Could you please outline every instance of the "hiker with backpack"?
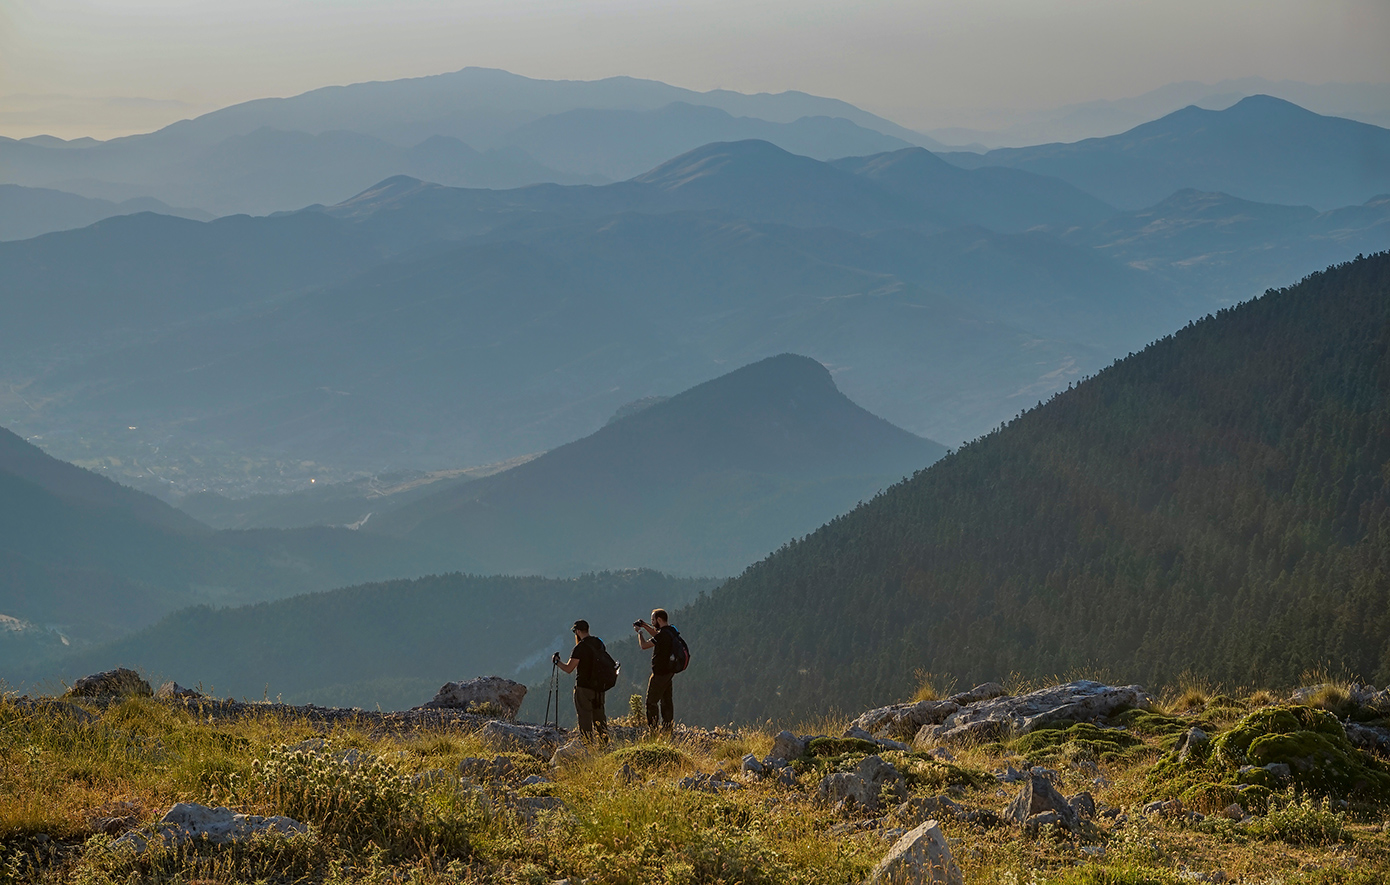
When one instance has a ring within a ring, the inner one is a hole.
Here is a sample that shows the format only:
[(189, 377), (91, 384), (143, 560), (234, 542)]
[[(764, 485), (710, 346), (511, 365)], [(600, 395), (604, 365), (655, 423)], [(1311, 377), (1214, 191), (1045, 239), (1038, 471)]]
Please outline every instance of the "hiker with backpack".
[(605, 692), (615, 686), (620, 667), (607, 652), (603, 642), (597, 637), (590, 634), (588, 621), (581, 619), (574, 622), (572, 629), (576, 643), (567, 662), (561, 660), (559, 651), (552, 656), (552, 663), (568, 674), (578, 671), (573, 694), (578, 724), (583, 740), (587, 743), (594, 742), (596, 730), (601, 743), (609, 742), (605, 706)]
[[(642, 620), (633, 623), (642, 650), (654, 649), (652, 660), (652, 673), (649, 681), (646, 698), (646, 712), (648, 727), (654, 730), (657, 726), (659, 711), (662, 729), (668, 733), (672, 731), (674, 718), (672, 684), (673, 676), (685, 669), (689, 661), (688, 647), (678, 632), (669, 623), (669, 617), (665, 609), (657, 609), (651, 612), (652, 624)], [(644, 630), (649, 634), (650, 639), (642, 636)]]

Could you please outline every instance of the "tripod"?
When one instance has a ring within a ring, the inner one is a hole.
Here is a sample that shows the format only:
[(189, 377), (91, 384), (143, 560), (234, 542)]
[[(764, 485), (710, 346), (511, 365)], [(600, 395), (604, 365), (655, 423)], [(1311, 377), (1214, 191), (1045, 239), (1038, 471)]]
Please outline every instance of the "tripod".
[[(553, 663), (549, 687), (545, 717), (543, 725), (548, 726), (553, 724), (555, 728), (559, 729), (559, 713), (561, 698), (558, 675), (559, 671), (559, 663)], [(553, 699), (554, 706), (554, 720), (552, 724), (550, 712)]]

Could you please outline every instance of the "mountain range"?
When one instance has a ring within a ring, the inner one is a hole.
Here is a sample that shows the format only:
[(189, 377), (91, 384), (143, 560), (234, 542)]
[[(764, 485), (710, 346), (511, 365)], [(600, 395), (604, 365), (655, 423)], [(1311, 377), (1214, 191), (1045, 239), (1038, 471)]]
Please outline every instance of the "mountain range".
[(999, 149), (984, 153), (952, 152), (942, 156), (963, 167), (1004, 166), (1056, 177), (1122, 209), (1139, 209), (1158, 202), (1183, 188), (1220, 192), (1251, 201), (1310, 206), (1325, 210), (1356, 204), (1390, 192), (1390, 130), (1366, 123), (1315, 114), (1285, 100), (1256, 94), (1220, 111), (1190, 106), (1117, 135), (1071, 143)]
[(753, 141), (706, 145), (630, 181), (602, 187), (543, 185), (504, 191), (451, 188), (395, 177), (341, 204), (263, 218), (232, 217), (205, 224), (151, 215), (111, 218), (85, 229), (0, 245), (0, 284), (12, 293), (14, 323), (0, 328), (0, 420), (60, 455), (168, 495), (214, 490), (230, 498), (398, 471), (461, 469), (543, 451), (590, 434), (625, 402), (680, 391), (733, 367), (786, 351), (806, 354), (830, 367), (849, 398), (912, 433), (953, 444), (980, 434), (1082, 375), (1205, 312), (1349, 256), (1386, 247), (1388, 205), (1382, 200), (1327, 213), (1186, 192), (1137, 212), (1122, 213), (1056, 179), (999, 167), (964, 170), (916, 148), (828, 164)]
[(1184, 674), (1225, 684), (1294, 684), (1304, 672), (1324, 667), (1376, 684), (1390, 679), (1384, 643), (1390, 624), (1390, 344), (1390, 251), (1343, 264), (1187, 326), (1062, 393), (763, 561), (682, 612), (674, 620), (693, 644), (719, 650), (682, 679), (687, 711), (701, 722), (745, 721), (886, 703), (909, 692), (919, 670), (974, 683), (1008, 676), (1116, 670), (1146, 684), (1173, 682)]
[(617, 78), (589, 82), (535, 80), (495, 70), (470, 68), (439, 76), (325, 88), (289, 98), (263, 99), (231, 106), (145, 134), (94, 143), (38, 139), (0, 139), (0, 168), (7, 183), (53, 188), (112, 201), (147, 196), (220, 214), (290, 211), (314, 203), (337, 203), (387, 177), (405, 174), (449, 185), (505, 188), (540, 182), (576, 183), (628, 178), (680, 153), (710, 142), (759, 138), (823, 159), (922, 145), (940, 147), (936, 142), (840, 101), (795, 93), (752, 95), (723, 91), (698, 93), (651, 81)]

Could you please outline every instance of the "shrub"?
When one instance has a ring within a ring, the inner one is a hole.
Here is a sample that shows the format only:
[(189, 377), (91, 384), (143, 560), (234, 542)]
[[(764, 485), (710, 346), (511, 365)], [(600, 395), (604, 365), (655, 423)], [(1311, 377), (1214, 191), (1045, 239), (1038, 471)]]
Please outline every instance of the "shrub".
[(1346, 840), (1345, 814), (1332, 810), (1327, 799), (1317, 801), (1308, 796), (1290, 799), (1277, 794), (1271, 797), (1266, 815), (1251, 822), (1246, 831), (1258, 838), (1274, 841), (1280, 841), (1295, 845), (1318, 846), (1330, 845)]
[(668, 768), (677, 768), (686, 766), (689, 762), (689, 757), (679, 749), (664, 743), (646, 743), (619, 749), (612, 754), (611, 758), (619, 766), (627, 763), (635, 770), (645, 774)]

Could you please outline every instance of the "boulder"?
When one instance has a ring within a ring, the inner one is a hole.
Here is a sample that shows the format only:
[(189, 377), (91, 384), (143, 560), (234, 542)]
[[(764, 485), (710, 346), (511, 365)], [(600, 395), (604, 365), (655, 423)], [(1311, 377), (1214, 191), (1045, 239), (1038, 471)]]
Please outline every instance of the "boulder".
[(1035, 816), (1049, 812), (1055, 813), (1057, 818), (1055, 822), (1069, 830), (1075, 831), (1078, 827), (1079, 819), (1076, 812), (1066, 799), (1059, 793), (1046, 776), (1031, 772), (1019, 794), (1010, 804), (1005, 811), (1005, 816), (1023, 825), (1028, 825)]
[(741, 765), (741, 769), (746, 772), (755, 776), (762, 776), (767, 770), (767, 766), (764, 766), (757, 758), (755, 754), (749, 753), (742, 758)]
[(288, 817), (238, 814), (224, 807), (213, 808), (195, 803), (177, 803), (153, 826), (153, 837), (135, 831), (129, 832), (112, 843), (113, 847), (129, 848), (138, 853), (143, 852), (154, 837), (171, 846), (198, 839), (214, 844), (227, 844), (246, 840), (257, 834), (267, 833), (285, 836), (307, 833), (307, 826)]
[(1383, 727), (1365, 725), (1348, 721), (1344, 725), (1345, 734), (1350, 743), (1361, 750), (1383, 752), (1390, 751), (1390, 729)]
[(879, 808), (885, 789), (901, 801), (907, 794), (906, 783), (898, 770), (875, 754), (861, 760), (854, 772), (839, 772), (828, 775), (822, 780), (819, 790), (821, 801), (843, 808), (856, 808), (873, 811)]
[(901, 837), (872, 871), (867, 881), (876, 885), (904, 885), (920, 883), (935, 885), (964, 885), (964, 876), (954, 860), (947, 842), (935, 820), (928, 820)]
[(1210, 736), (1203, 730), (1197, 726), (1193, 726), (1179, 738), (1175, 748), (1178, 753), (1179, 762), (1187, 762), (1190, 758), (1199, 761), (1205, 760), (1210, 748)]
[(1056, 686), (1016, 697), (1001, 697), (972, 704), (959, 710), (920, 737), (942, 743), (968, 743), (994, 740), (1013, 734), (1024, 734), (1049, 723), (1061, 720), (1090, 721), (1105, 718), (1127, 708), (1148, 708), (1153, 700), (1139, 685), (1116, 687), (1085, 680)]
[(154, 693), (155, 698), (161, 700), (186, 700), (202, 698), (203, 694), (194, 689), (182, 687), (176, 682), (171, 681), (162, 684)]
[(66, 697), (97, 697), (152, 696), (153, 692), (149, 683), (134, 671), (126, 668), (119, 668), (82, 677), (77, 680), (66, 693)]
[(535, 824), (543, 813), (554, 813), (566, 810), (568, 806), (562, 798), (546, 796), (535, 796), (519, 797), (512, 794), (507, 799), (507, 804), (527, 826)]
[(445, 683), (431, 701), (414, 709), (457, 709), (467, 711), (492, 709), (500, 711), (502, 718), (514, 720), (528, 690), (523, 684), (497, 676), (485, 676), (462, 682)]
[(1008, 696), (1008, 692), (998, 683), (991, 682), (978, 685), (967, 691), (955, 694), (949, 697), (948, 701), (962, 707), (988, 700)]
[(1067, 802), (1076, 814), (1077, 818), (1081, 820), (1087, 820), (1095, 818), (1097, 810), (1094, 798), (1090, 792), (1082, 792), (1067, 798)]
[(729, 779), (721, 770), (711, 773), (701, 773), (683, 778), (678, 784), (679, 789), (715, 793), (741, 789), (743, 785), (736, 781)]
[(555, 749), (550, 761), (552, 768), (558, 768), (568, 763), (586, 758), (589, 754), (588, 746), (581, 740), (572, 740)]
[(809, 740), (803, 736), (798, 736), (787, 730), (783, 730), (775, 737), (769, 757), (787, 760), (793, 760), (799, 758), (805, 754)]
[(543, 760), (548, 760), (552, 758), (557, 747), (564, 742), (562, 733), (554, 727), (516, 724), (499, 720), (490, 720), (478, 732), (479, 737), (490, 744), (505, 749), (516, 749)]
[(15, 700), (15, 705), (31, 713), (57, 719), (64, 719), (76, 724), (85, 724), (95, 721), (97, 717), (73, 703), (47, 698), (30, 699), (25, 697)]
[[(935, 700), (903, 704), (897, 704), (870, 710), (862, 714), (851, 723), (850, 730), (858, 729), (866, 734), (867, 738), (900, 736), (907, 737), (916, 734), (925, 725), (936, 725), (960, 709), (960, 705), (948, 700)], [(846, 736), (851, 736), (847, 730)]]

